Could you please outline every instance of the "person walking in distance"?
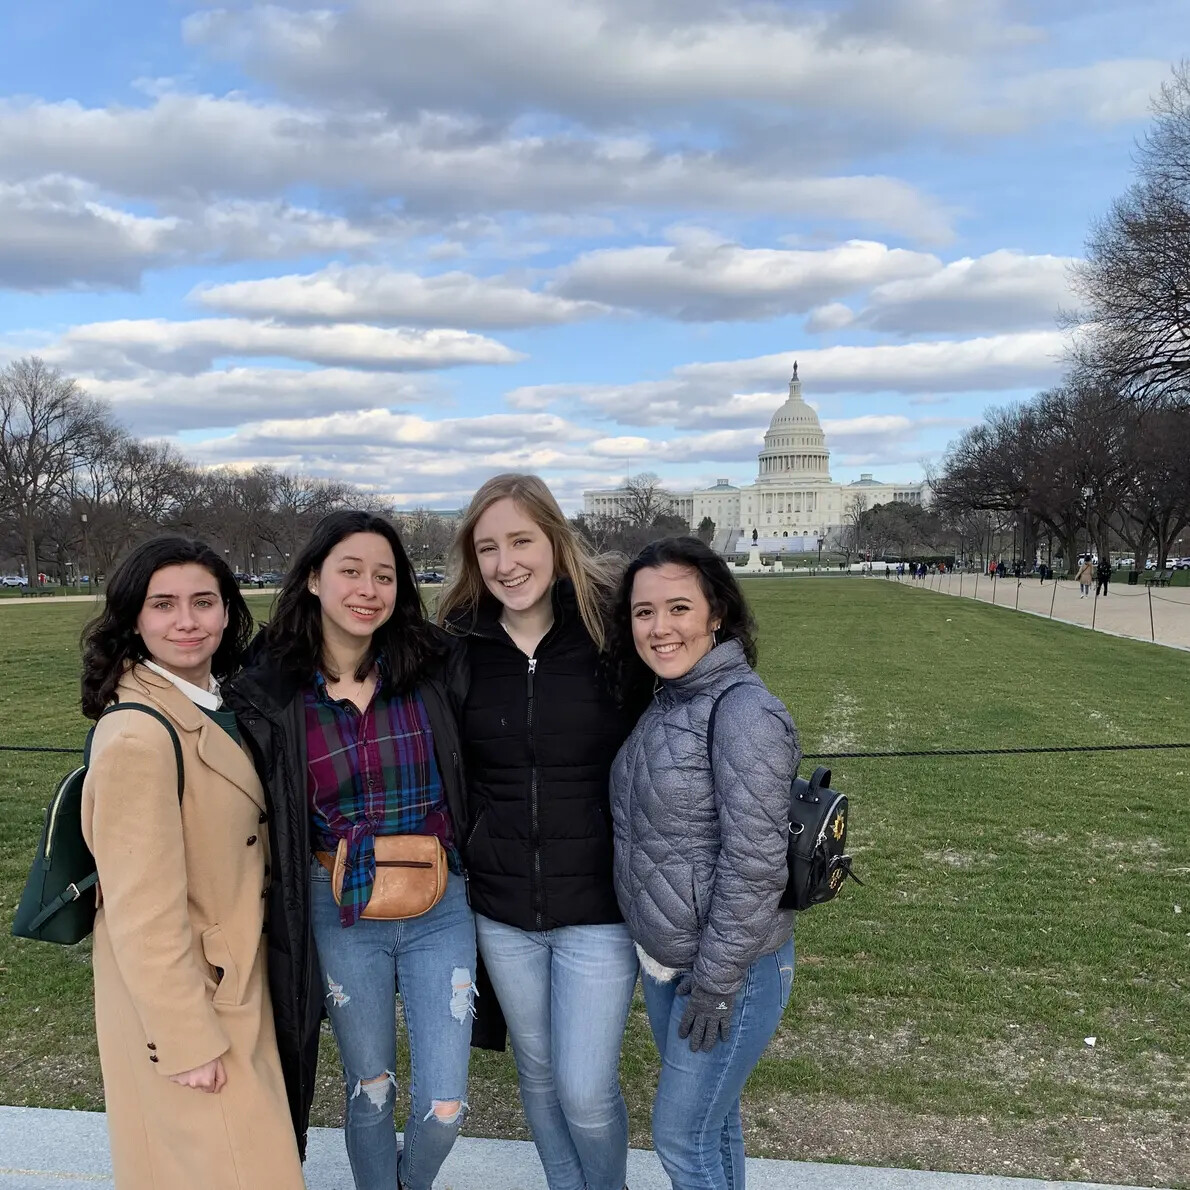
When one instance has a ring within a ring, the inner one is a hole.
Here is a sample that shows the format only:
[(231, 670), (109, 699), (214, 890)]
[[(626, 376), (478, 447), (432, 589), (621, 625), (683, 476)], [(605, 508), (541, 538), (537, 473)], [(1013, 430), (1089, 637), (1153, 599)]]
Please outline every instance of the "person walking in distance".
[(1090, 556), (1086, 555), (1082, 559), (1076, 575), (1080, 590), (1080, 598), (1085, 598), (1090, 595), (1094, 572), (1094, 567)]
[(1108, 594), (1108, 587), (1112, 572), (1110, 557), (1105, 553), (1099, 560), (1096, 571), (1097, 582), (1096, 593), (1097, 598), (1101, 593), (1105, 598)]

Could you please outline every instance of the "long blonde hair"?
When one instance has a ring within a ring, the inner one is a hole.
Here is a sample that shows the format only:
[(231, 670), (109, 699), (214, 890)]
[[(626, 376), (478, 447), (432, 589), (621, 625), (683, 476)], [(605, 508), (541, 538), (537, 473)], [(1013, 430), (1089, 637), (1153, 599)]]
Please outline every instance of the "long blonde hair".
[(572, 582), (581, 619), (599, 652), (607, 646), (606, 617), (624, 567), (624, 559), (614, 554), (595, 555), (561, 509), (544, 481), (534, 474), (506, 473), (489, 478), (475, 493), (456, 532), (451, 550), (453, 576), (438, 602), (437, 619), (444, 626), (453, 613), (470, 612), (473, 620), (486, 589), (473, 543), (477, 521), (491, 505), (502, 499), (511, 498), (545, 534), (553, 549), (555, 578), (566, 577)]

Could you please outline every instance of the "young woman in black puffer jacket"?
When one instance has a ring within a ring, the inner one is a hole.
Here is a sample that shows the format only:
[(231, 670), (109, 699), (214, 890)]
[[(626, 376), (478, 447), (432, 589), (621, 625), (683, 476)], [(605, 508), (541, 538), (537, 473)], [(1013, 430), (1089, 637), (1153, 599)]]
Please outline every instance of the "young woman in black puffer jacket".
[(470, 825), (464, 848), (480, 954), (504, 1012), (516, 1057), (522, 1101), (551, 1190), (623, 1190), (626, 1173), (629, 1123), (618, 1077), (620, 1046), (639, 965), (613, 889), (608, 773), (632, 722), (618, 707), (603, 665), (604, 613), (620, 568), (590, 555), (543, 482), (533, 475), (501, 475), (484, 484), (471, 502), (455, 541), (455, 577), (440, 602), (439, 619), (464, 641), (468, 673), (461, 720)]

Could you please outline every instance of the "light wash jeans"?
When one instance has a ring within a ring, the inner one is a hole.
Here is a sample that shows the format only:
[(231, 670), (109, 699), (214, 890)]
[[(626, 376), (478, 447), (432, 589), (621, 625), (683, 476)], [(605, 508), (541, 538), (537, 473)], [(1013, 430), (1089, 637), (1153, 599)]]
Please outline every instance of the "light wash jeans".
[[(424, 916), (399, 921), (360, 920), (346, 929), (341, 926), (327, 871), (315, 860), (311, 870), (311, 911), (326, 1006), (343, 1065), (346, 1092), (345, 1139), (356, 1190), (396, 1190), (399, 1178), (403, 1190), (429, 1190), (465, 1119), (476, 949), (473, 915), (467, 902), (464, 878), (451, 874), (442, 900)], [(398, 982), (409, 1036), (411, 1110), (403, 1132), (403, 1149), (398, 1147), (394, 1118), (396, 1087), (396, 989)], [(441, 1110), (457, 1103), (457, 1110)]]
[(542, 932), (525, 931), (476, 915), (478, 946), (507, 1022), (515, 1056), (522, 1102), (550, 1190), (624, 1190), (627, 1161), (629, 1119), (619, 1083), (620, 1051), (638, 968), (635, 949), (624, 924), (570, 926)]
[(652, 1121), (654, 1148), (675, 1190), (745, 1190), (745, 1158), (739, 1099), (748, 1077), (775, 1032), (791, 994), (794, 964), (793, 940), (753, 963), (734, 1002), (730, 1036), (708, 1052), (692, 1052), (688, 1042), (677, 1035), (689, 997), (676, 995), (676, 981), (661, 983), (642, 972), (642, 984), (650, 1025), (663, 1062), (654, 1104)]

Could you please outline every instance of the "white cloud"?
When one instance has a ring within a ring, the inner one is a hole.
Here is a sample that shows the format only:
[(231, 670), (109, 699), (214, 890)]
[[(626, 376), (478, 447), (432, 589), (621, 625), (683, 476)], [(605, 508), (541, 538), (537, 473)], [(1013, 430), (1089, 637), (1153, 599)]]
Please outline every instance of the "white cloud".
[(1149, 114), (1151, 98), (1169, 74), (1170, 61), (1160, 58), (1121, 58), (1100, 61), (1081, 66), (1045, 69), (1004, 83), (1005, 99), (1018, 110), (1076, 115), (1102, 127), (1143, 119)]
[(150, 370), (114, 379), (79, 374), (80, 384), (90, 395), (108, 401), (121, 421), (137, 435), (173, 434), (180, 431), (234, 425), (261, 420), (310, 417), (340, 412), (401, 406), (441, 398), (441, 385), (429, 376), (334, 368), (302, 370), (264, 367), (236, 367), (190, 375)]
[(1050, 255), (1027, 255), (1013, 250), (998, 250), (975, 259), (965, 258), (950, 263), (931, 274), (907, 280), (894, 280), (876, 286), (869, 296), (867, 307), (855, 318), (860, 326), (885, 333), (912, 334), (927, 332), (960, 333), (1022, 330), (1053, 326), (1060, 308), (1070, 309), (1076, 302), (1068, 284), (1072, 259)]
[(757, 417), (774, 411), (786, 397), (785, 385), (796, 360), (808, 394), (861, 393), (948, 393), (1002, 391), (1053, 384), (1060, 374), (1066, 340), (1059, 331), (990, 336), (965, 340), (867, 346), (840, 346), (710, 363), (680, 365), (665, 379), (619, 385), (581, 385), (529, 386), (512, 390), (507, 399), (516, 408), (576, 407), (615, 420), (625, 426), (671, 425), (683, 428), (705, 425), (709, 418), (727, 424), (757, 424)]
[[(272, 419), (242, 426), (232, 434), (185, 447), (187, 454), (211, 466), (261, 460), (315, 475), (336, 476), (395, 496), (401, 503), (426, 502), (463, 505), (485, 477), (503, 470), (531, 470), (547, 476), (556, 487), (555, 475), (582, 474), (584, 483), (597, 480), (588, 444), (598, 436), (593, 431), (553, 415), (493, 415), (435, 420), (385, 409), (308, 418)], [(561, 485), (568, 490), (575, 488), (573, 478)]]
[(950, 233), (949, 216), (939, 205), (899, 179), (877, 175), (812, 176), (799, 161), (746, 161), (739, 155), (699, 148), (661, 148), (650, 136), (512, 132), (474, 117), (422, 113), (400, 124), (369, 110), (340, 114), (228, 96), (166, 94), (143, 108), (85, 108), (73, 101), (57, 103), (0, 101), (0, 181), (67, 170), (112, 193), (161, 200), (226, 195), (265, 199), (294, 187), (314, 187), (328, 194), (351, 193), (385, 204), (399, 195), (405, 216), (451, 224), (460, 213), (512, 211), (574, 214), (629, 206), (680, 211), (724, 210), (860, 222), (923, 238), (944, 240)]
[(276, 201), (227, 200), (208, 204), (182, 201), (164, 204), (156, 214), (134, 213), (108, 200), (93, 186), (73, 176), (51, 175), (0, 185), (0, 288), (41, 291), (63, 288), (138, 288), (147, 270), (200, 262), (270, 259), (331, 251), (356, 251), (373, 245), (380, 236), (376, 229), (354, 225), (345, 218)]
[(0, 288), (34, 291), (71, 286), (131, 288), (137, 284), (144, 269), (165, 259), (169, 240), (177, 227), (177, 220), (134, 215), (93, 200), (76, 180), (54, 176), (12, 184), (0, 183)]
[(409, 114), (425, 110), (483, 112), (496, 119), (547, 111), (593, 126), (623, 127), (644, 120), (681, 122), (691, 118), (719, 129), (780, 113), (781, 123), (806, 141), (821, 133), (824, 146), (899, 141), (920, 131), (1001, 132), (1066, 118), (1118, 123), (1144, 115), (1143, 98), (1159, 82), (1168, 64), (1150, 59), (1112, 59), (1059, 69), (1040, 68), (1020, 51), (1044, 40), (1047, 30), (1016, 21), (1004, 0), (853, 0), (849, 3), (753, 4), (722, 0), (510, 0), (496, 6), (482, 0), (357, 0), (333, 9), (277, 4), (195, 14), (185, 26), (192, 43), (235, 58), (282, 90), (323, 103)]
[(448, 325), (505, 328), (564, 323), (605, 313), (605, 306), (526, 289), (498, 278), (482, 278), (458, 271), (427, 277), (382, 267), (333, 265), (316, 273), (200, 287), (191, 295), (206, 306), (235, 314), (271, 317), (294, 322), (350, 321), (381, 324)]
[(764, 318), (805, 311), (825, 300), (883, 282), (926, 275), (942, 267), (936, 256), (890, 247), (878, 242), (853, 240), (819, 251), (744, 248), (701, 233), (683, 232), (673, 246), (645, 246), (589, 252), (561, 270), (552, 288), (563, 294), (689, 321)]
[(855, 322), (855, 313), (848, 305), (837, 302), (832, 302), (811, 310), (805, 324), (808, 332), (816, 334), (840, 330)]
[(439, 329), (420, 331), (348, 324), (295, 327), (230, 318), (172, 322), (163, 319), (121, 320), (76, 326), (65, 333), (57, 344), (42, 352), (49, 361), (65, 369), (109, 377), (135, 376), (144, 368), (193, 375), (211, 367), (216, 360), (228, 357), (276, 357), (324, 365), (399, 372), (466, 364), (508, 364), (523, 357), (494, 340), (463, 331)]

